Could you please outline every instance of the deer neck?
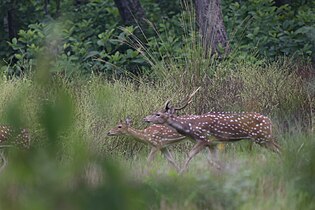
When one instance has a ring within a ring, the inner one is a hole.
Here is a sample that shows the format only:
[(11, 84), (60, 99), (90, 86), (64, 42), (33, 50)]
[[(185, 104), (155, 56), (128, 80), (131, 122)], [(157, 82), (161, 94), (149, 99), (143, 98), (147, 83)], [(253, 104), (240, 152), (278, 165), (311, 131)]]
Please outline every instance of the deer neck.
[(167, 119), (166, 124), (172, 127), (179, 133), (183, 135), (184, 135), (190, 132), (190, 130), (189, 126), (179, 119), (178, 119), (174, 117), (171, 117)]
[(133, 137), (137, 139), (139, 141), (143, 143), (148, 143), (146, 135), (143, 130), (140, 130), (129, 127), (128, 130), (128, 134)]

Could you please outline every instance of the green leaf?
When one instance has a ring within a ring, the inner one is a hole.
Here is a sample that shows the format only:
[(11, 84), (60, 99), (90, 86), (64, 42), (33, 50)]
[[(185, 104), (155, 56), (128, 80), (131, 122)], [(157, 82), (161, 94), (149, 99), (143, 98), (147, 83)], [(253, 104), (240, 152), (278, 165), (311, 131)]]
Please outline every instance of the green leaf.
[(17, 43), (17, 39), (15, 38), (12, 39), (12, 44), (16, 45)]
[(23, 59), (24, 55), (23, 57), (23, 54), (15, 54), (15, 57), (19, 60)]
[(104, 42), (102, 40), (98, 40), (97, 43), (98, 46), (104, 46)]
[(88, 53), (84, 60), (86, 60), (92, 57), (98, 56), (99, 54), (99, 52), (97, 51), (92, 51), (88, 52)]

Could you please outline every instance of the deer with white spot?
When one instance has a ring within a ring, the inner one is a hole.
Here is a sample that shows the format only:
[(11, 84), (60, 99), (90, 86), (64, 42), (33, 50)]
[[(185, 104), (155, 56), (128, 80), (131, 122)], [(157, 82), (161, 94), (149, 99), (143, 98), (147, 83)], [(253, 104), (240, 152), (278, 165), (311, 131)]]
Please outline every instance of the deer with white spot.
[(0, 125), (0, 144), (4, 143), (2, 142), (7, 142), (8, 139), (14, 138), (14, 140), (13, 144), (24, 147), (25, 148), (29, 148), (30, 144), (30, 138), (29, 131), (26, 129), (15, 129), (9, 126), (4, 125)]
[[(244, 139), (249, 139), (254, 142), (275, 152), (280, 153), (280, 147), (274, 140), (272, 136), (272, 123), (269, 118), (258, 113), (245, 113), (247, 112), (239, 113), (211, 112), (200, 115), (190, 115), (182, 117), (173, 115), (169, 110), (171, 110), (170, 101), (166, 101), (164, 110), (155, 113), (144, 118), (145, 122), (150, 122), (156, 124), (163, 124), (174, 128), (179, 133), (190, 138), (194, 139), (196, 143), (189, 153), (183, 167), (182, 171), (186, 170), (191, 159), (203, 149), (210, 146), (214, 143), (219, 142), (229, 142), (238, 141)], [(210, 140), (206, 138), (209, 137), (214, 137), (215, 140)]]
[(179, 142), (186, 138), (186, 137), (180, 134), (174, 129), (167, 126), (161, 125), (152, 125), (148, 127), (143, 130), (139, 130), (131, 127), (131, 121), (128, 117), (124, 122), (120, 121), (120, 123), (115, 127), (111, 129), (108, 133), (109, 136), (113, 136), (128, 135), (133, 137), (137, 140), (141, 142), (151, 146), (151, 150), (147, 159), (150, 163), (155, 157), (159, 150), (169, 162), (169, 163), (175, 167), (178, 172), (179, 169), (174, 160), (173, 156), (166, 146), (168, 146)]
[[(180, 134), (174, 129), (168, 126), (162, 125), (152, 125), (148, 127), (143, 130), (138, 130), (131, 127), (131, 119), (127, 118), (124, 122), (120, 121), (120, 123), (115, 127), (111, 129), (108, 133), (109, 136), (113, 136), (128, 135), (132, 136), (136, 139), (141, 142), (149, 145), (152, 147), (147, 159), (150, 163), (154, 158), (159, 150), (169, 162), (169, 163), (175, 167), (178, 172), (179, 168), (176, 164), (172, 155), (168, 149), (168, 146), (179, 142), (186, 138), (186, 137)], [(168, 111), (175, 115), (175, 112), (184, 108), (191, 103), (192, 98), (199, 89), (199, 88), (181, 102), (185, 104), (179, 108), (172, 107), (172, 109)]]
[[(0, 125), (0, 149), (6, 147), (10, 146), (14, 144), (25, 148), (29, 148), (30, 146), (30, 138), (29, 131), (26, 129), (16, 129), (10, 126), (4, 125)], [(1, 150), (0, 156), (2, 160), (3, 165), (0, 167), (0, 171), (6, 166), (7, 162)], [(10, 140), (14, 141), (12, 142), (8, 141)], [(6, 143), (6, 145), (3, 144)]]

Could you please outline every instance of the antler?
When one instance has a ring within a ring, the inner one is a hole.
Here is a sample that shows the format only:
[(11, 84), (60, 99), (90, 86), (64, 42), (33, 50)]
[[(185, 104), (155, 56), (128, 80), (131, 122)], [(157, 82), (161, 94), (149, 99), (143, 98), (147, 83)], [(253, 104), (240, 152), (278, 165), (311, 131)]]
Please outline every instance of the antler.
[(182, 102), (186, 101), (187, 102), (183, 105), (181, 107), (177, 108), (174, 107), (174, 110), (179, 110), (183, 109), (189, 105), (192, 101), (192, 97), (198, 92), (201, 87), (198, 87), (198, 88), (183, 100)]
[(129, 127), (132, 123), (132, 120), (128, 115), (125, 120), (126, 123)]
[(170, 105), (170, 100), (167, 100), (165, 103), (164, 107), (166, 107), (163, 109), (167, 112), (170, 110), (175, 111), (172, 109), (175, 109), (171, 106)]
[(184, 102), (186, 103), (184, 104), (180, 107), (174, 107), (170, 106), (170, 100), (167, 100), (164, 106), (166, 108), (164, 108), (166, 112), (174, 113), (176, 110), (180, 110), (185, 108), (186, 107), (192, 102), (192, 98), (196, 93), (197, 92), (198, 92), (201, 87), (199, 87), (188, 96), (183, 100), (182, 101), (181, 103), (185, 103)]

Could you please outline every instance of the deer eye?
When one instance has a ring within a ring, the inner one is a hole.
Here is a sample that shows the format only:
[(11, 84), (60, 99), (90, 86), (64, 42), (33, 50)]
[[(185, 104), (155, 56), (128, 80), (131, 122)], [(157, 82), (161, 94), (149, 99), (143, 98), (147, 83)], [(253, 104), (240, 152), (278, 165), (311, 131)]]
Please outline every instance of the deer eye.
[(158, 113), (154, 114), (159, 117), (161, 115)]
[(120, 126), (119, 124), (118, 128), (122, 128), (121, 124)]

